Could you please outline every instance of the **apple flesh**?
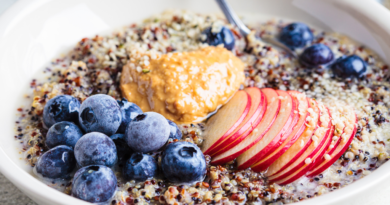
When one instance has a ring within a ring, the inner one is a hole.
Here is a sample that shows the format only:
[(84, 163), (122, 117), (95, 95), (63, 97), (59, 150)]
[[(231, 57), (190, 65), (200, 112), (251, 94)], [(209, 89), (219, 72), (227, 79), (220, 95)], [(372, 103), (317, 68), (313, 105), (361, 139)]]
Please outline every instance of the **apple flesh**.
[[(341, 141), (341, 136), (344, 132), (345, 130), (345, 124), (347, 121), (345, 118), (344, 114), (338, 111), (337, 107), (334, 107), (331, 112), (332, 116), (332, 119), (334, 123), (332, 135), (332, 139), (330, 144), (326, 151), (325, 155), (329, 155), (330, 156), (335, 150)], [(313, 164), (311, 169), (317, 166), (324, 161), (325, 161), (325, 158), (321, 158), (316, 161), (315, 164)]]
[(206, 154), (216, 145), (221, 142), (231, 134), (240, 125), (247, 115), (250, 109), (251, 105), (251, 99), (248, 93), (241, 90), (236, 92), (234, 96), (215, 114), (207, 121), (206, 125), (207, 129), (205, 130), (204, 135), (207, 136), (204, 140), (202, 147), (202, 151)]
[(356, 131), (356, 126), (357, 118), (353, 108), (349, 108), (347, 109), (343, 109), (347, 111), (347, 112), (344, 119), (346, 120), (345, 125), (344, 132), (341, 136), (341, 138), (340, 142), (335, 150), (329, 157), (325, 157), (325, 160), (323, 161), (318, 165), (317, 165), (308, 173), (307, 174), (308, 177), (312, 177), (321, 173), (324, 171), (340, 158), (343, 153), (347, 150), (353, 139), (355, 135)]
[[(313, 158), (318, 152), (327, 140), (327, 137), (331, 129), (332, 123), (331, 115), (328, 109), (321, 103), (317, 103), (320, 112), (319, 116), (319, 127), (315, 131), (312, 136), (312, 141), (309, 147), (303, 152), (301, 156), (286, 168), (282, 170), (279, 170), (276, 174), (271, 175), (265, 174), (269, 177), (268, 180), (271, 181), (277, 181), (286, 177), (292, 174), (298, 170), (306, 164), (310, 164)], [(270, 168), (273, 166), (271, 164)]]
[(267, 154), (277, 149), (280, 144), (279, 143), (283, 135), (287, 135), (293, 130), (291, 129), (289, 130), (290, 126), (293, 122), (294, 112), (296, 108), (296, 103), (291, 96), (286, 91), (278, 90), (275, 92), (277, 92), (281, 101), (281, 107), (277, 116), (274, 122), (269, 130), (262, 139), (249, 149), (242, 154), (237, 158), (238, 169), (245, 169), (247, 168)]
[(323, 148), (321, 148), (321, 152), (317, 155), (316, 156), (316, 157), (312, 159), (312, 163), (308, 164), (310, 165), (306, 170), (304, 174), (307, 174), (307, 172), (313, 169), (317, 164), (321, 163), (324, 158), (324, 156), (327, 152), (332, 141), (333, 136), (334, 134), (335, 126), (332, 125), (330, 130), (328, 134), (329, 142), (325, 142), (327, 143), (325, 147)]
[(304, 176), (312, 177), (321, 173), (334, 163), (348, 148), (351, 143), (356, 132), (356, 115), (352, 107), (339, 107), (335, 106), (330, 109), (323, 104), (315, 101), (296, 91), (285, 91), (268, 88), (260, 89), (252, 87), (237, 92), (228, 103), (223, 106), (220, 110), (206, 122), (205, 139), (202, 149), (204, 153), (212, 156), (211, 164), (223, 164), (236, 159), (238, 169), (245, 169), (249, 167), (258, 172), (266, 170), (265, 175), (270, 182), (282, 185), (288, 184)]
[(269, 176), (276, 174), (282, 170), (286, 169), (302, 155), (307, 149), (310, 145), (312, 141), (312, 136), (316, 130), (319, 122), (319, 117), (320, 113), (316, 102), (312, 99), (308, 99), (309, 101), (309, 107), (308, 111), (310, 116), (305, 121), (306, 126), (305, 130), (294, 144), (284, 153), (273, 163), (271, 165), (268, 169), (266, 175)]
[(306, 174), (309, 169), (310, 171), (310, 169), (314, 163), (324, 155), (332, 140), (333, 132), (332, 134), (334, 126), (333, 125), (330, 131), (327, 135), (326, 138), (326, 142), (324, 143), (319, 151), (312, 159), (308, 161), (296, 171), (288, 176), (280, 180), (276, 181), (273, 182), (280, 185), (285, 185), (290, 183), (300, 178)]
[(241, 141), (252, 132), (253, 129), (258, 125), (262, 118), (265, 112), (266, 106), (266, 99), (264, 95), (258, 87), (254, 87), (244, 89), (244, 91), (248, 93), (251, 98), (251, 107), (247, 115), (241, 124), (235, 129), (231, 135), (226, 138), (207, 153), (212, 156), (219, 154), (225, 150), (229, 149)]
[(260, 160), (250, 167), (257, 172), (264, 171), (295, 143), (298, 138), (302, 134), (306, 127), (305, 123), (306, 119), (309, 115), (308, 110), (309, 106), (309, 102), (307, 98), (306, 98), (304, 94), (296, 91), (287, 91), (298, 103), (298, 109), (295, 113), (294, 118), (297, 118), (297, 122), (292, 129), (291, 135), (285, 135), (286, 137), (283, 142), (277, 149)]
[(265, 134), (269, 129), (275, 120), (281, 104), (278, 93), (274, 90), (270, 88), (260, 89), (266, 98), (267, 106), (264, 115), (259, 123), (247, 137), (233, 147), (229, 149), (222, 149), (224, 152), (217, 156), (213, 157), (211, 163), (214, 164), (223, 164), (232, 160), (236, 158), (254, 145), (260, 140), (262, 139)]

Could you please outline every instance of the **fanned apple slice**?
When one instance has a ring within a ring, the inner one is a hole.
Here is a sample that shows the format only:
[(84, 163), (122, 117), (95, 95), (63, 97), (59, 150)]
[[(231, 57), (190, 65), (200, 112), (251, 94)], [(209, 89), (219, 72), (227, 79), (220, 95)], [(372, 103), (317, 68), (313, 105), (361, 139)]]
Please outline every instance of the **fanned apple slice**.
[(331, 112), (332, 114), (333, 123), (335, 127), (334, 134), (330, 145), (326, 153), (326, 154), (330, 155), (334, 152), (341, 141), (341, 135), (345, 132), (346, 124), (345, 125), (346, 120), (343, 118), (345, 117), (342, 111), (341, 113), (337, 106), (334, 106), (332, 110)]
[(319, 159), (313, 164), (309, 170), (310, 171), (311, 170), (318, 165), (325, 161), (325, 156), (329, 156), (334, 152), (341, 140), (341, 135), (344, 133), (345, 129), (345, 124), (346, 120), (344, 118), (346, 117), (342, 114), (344, 113), (339, 112), (338, 106), (331, 106), (333, 107), (329, 107), (332, 116), (333, 132), (331, 133), (332, 137), (332, 139), (329, 146), (326, 151), (324, 155), (321, 159)]
[(305, 94), (295, 91), (287, 91), (298, 103), (298, 110), (294, 112), (297, 118), (297, 122), (292, 129), (292, 132), (288, 135), (284, 135), (287, 137), (284, 141), (277, 149), (260, 160), (250, 167), (257, 172), (263, 171), (266, 169), (275, 161), (285, 152), (286, 152), (288, 148), (292, 146), (303, 132), (307, 126), (305, 124), (307, 116), (309, 116), (308, 110), (309, 106), (309, 102), (305, 95)]
[(272, 125), (279, 111), (281, 102), (280, 101), (279, 96), (276, 91), (270, 88), (261, 89), (262, 93), (266, 96), (267, 107), (264, 116), (260, 122), (246, 138), (235, 146), (226, 151), (220, 155), (213, 158), (211, 163), (216, 164), (223, 164), (234, 159), (257, 143), (258, 141), (262, 139)]
[(302, 154), (308, 148), (312, 141), (312, 136), (316, 130), (319, 122), (319, 117), (320, 113), (316, 102), (312, 99), (308, 99), (309, 101), (309, 107), (308, 109), (309, 115), (307, 118), (305, 123), (306, 127), (303, 133), (299, 137), (295, 143), (284, 153), (271, 165), (267, 171), (266, 176), (270, 176), (279, 172), (280, 171), (285, 169), (299, 158)]
[(251, 99), (247, 92), (241, 90), (236, 92), (234, 96), (215, 114), (207, 121), (206, 125), (206, 129), (204, 133), (205, 138), (202, 147), (202, 151), (206, 154), (218, 143), (222, 141), (232, 133), (241, 123), (247, 115), (251, 106)]
[(254, 163), (260, 158), (273, 151), (278, 147), (280, 139), (281, 139), (283, 134), (289, 133), (292, 131), (287, 129), (289, 129), (293, 119), (294, 114), (295, 102), (291, 96), (285, 91), (277, 90), (277, 92), (281, 101), (281, 108), (273, 124), (270, 129), (258, 143), (246, 151), (237, 158), (238, 169), (245, 169), (249, 167)]
[(340, 158), (343, 153), (347, 150), (353, 139), (355, 134), (356, 134), (356, 126), (357, 118), (355, 113), (352, 107), (347, 107), (349, 108), (343, 108), (343, 112), (345, 116), (345, 121), (346, 119), (345, 125), (344, 132), (341, 136), (341, 140), (339, 144), (335, 150), (331, 155), (325, 156), (325, 161), (323, 161), (318, 165), (315, 166), (306, 176), (311, 177), (319, 174), (326, 170), (329, 167), (336, 161)]
[(254, 87), (244, 89), (244, 91), (248, 93), (251, 98), (251, 106), (249, 111), (247, 115), (241, 124), (235, 129), (231, 135), (227, 137), (221, 142), (217, 145), (210, 149), (207, 153), (212, 156), (216, 155), (222, 151), (230, 148), (234, 145), (233, 141), (237, 144), (239, 139), (245, 138), (253, 129), (253, 128), (257, 126), (261, 119), (264, 113), (266, 104), (264, 107), (265, 101), (265, 97), (259, 88)]
[[(261, 97), (261, 103), (259, 106), (259, 108), (254, 114), (251, 118), (253, 118), (245, 123), (240, 132), (232, 134), (232, 136), (230, 137), (221, 144), (222, 145), (215, 149), (214, 148), (215, 152), (213, 150), (211, 156), (213, 157), (219, 155), (235, 146), (243, 140), (253, 131), (261, 121), (267, 108), (267, 103), (266, 96), (262, 93), (260, 89), (258, 88), (252, 87), (254, 88), (248, 88), (244, 89), (251, 97), (252, 98), (257, 98)], [(252, 112), (250, 111), (248, 115)]]
[(306, 161), (304, 165), (302, 166), (296, 171), (283, 179), (276, 181), (273, 182), (280, 185), (285, 185), (291, 183), (305, 175), (307, 172), (309, 170), (316, 160), (320, 159), (325, 153), (332, 139), (334, 126), (332, 126), (331, 130), (328, 134), (326, 138), (326, 142), (324, 143), (320, 149), (314, 156), (311, 160)]
[[(328, 109), (321, 103), (317, 103), (320, 112), (319, 123), (319, 127), (315, 131), (312, 136), (312, 141), (309, 147), (304, 151), (300, 157), (287, 167), (284, 169), (279, 171), (272, 175), (266, 174), (268, 176), (268, 180), (274, 182), (282, 179), (287, 177), (297, 171), (306, 164), (310, 164), (312, 159), (318, 152), (326, 141), (332, 125), (332, 121), (330, 113)], [(269, 170), (275, 170), (272, 163)]]
[(328, 138), (329, 142), (327, 142), (327, 145), (323, 148), (321, 148), (321, 152), (318, 154), (313, 158), (312, 157), (312, 162), (308, 165), (310, 165), (305, 171), (304, 175), (308, 173), (307, 172), (313, 169), (315, 165), (321, 163), (324, 158), (324, 156), (327, 152), (332, 141), (332, 138), (334, 135), (335, 126), (332, 124), (331, 128), (328, 134)]

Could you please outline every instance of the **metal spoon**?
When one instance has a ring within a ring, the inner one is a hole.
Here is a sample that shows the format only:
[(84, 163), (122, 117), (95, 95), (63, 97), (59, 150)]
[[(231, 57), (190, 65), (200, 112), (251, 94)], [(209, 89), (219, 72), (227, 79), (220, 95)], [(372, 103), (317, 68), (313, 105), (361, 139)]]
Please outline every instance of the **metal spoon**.
[[(230, 23), (237, 26), (241, 34), (246, 37), (251, 31), (238, 17), (233, 11), (229, 5), (225, 0), (216, 0), (217, 3), (227, 19), (229, 23)], [(258, 40), (263, 41), (281, 49), (285, 51), (295, 58), (297, 58), (297, 54), (285, 45), (276, 39), (274, 38), (262, 38), (258, 37)]]

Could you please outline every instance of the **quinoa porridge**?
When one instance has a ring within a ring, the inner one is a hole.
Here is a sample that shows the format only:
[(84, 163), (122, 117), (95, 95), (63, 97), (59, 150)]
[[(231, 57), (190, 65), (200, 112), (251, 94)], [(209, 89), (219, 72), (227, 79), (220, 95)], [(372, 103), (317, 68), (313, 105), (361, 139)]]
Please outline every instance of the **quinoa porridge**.
[[(52, 61), (49, 67), (44, 72), (50, 76), (44, 81), (32, 80), (30, 86), (34, 93), (26, 99), (32, 101), (30, 107), (22, 107), (18, 109), (15, 138), (21, 142), (23, 158), (34, 168), (38, 160), (48, 149), (45, 142), (47, 130), (43, 122), (44, 105), (51, 99), (59, 95), (70, 95), (83, 102), (90, 96), (97, 94), (107, 94), (118, 100), (131, 97), (122, 94), (121, 86), (122, 68), (133, 60), (132, 55), (137, 52), (148, 52), (157, 55), (175, 55), (180, 52), (192, 52), (202, 49), (208, 48), (203, 31), (210, 27), (217, 30), (224, 26), (234, 34), (235, 43), (232, 51), (245, 65), (244, 71), (245, 77), (242, 89), (248, 87), (270, 88), (282, 90), (293, 90), (298, 91), (328, 107), (334, 124), (343, 123), (335, 128), (335, 133), (339, 132), (340, 136), (346, 124), (338, 120), (337, 115), (351, 108), (357, 116), (356, 131), (350, 145), (340, 158), (324, 171), (309, 177), (304, 176), (285, 185), (279, 185), (268, 180), (267, 171), (255, 172), (250, 168), (238, 169), (237, 159), (224, 164), (214, 165), (210, 163), (213, 157), (206, 155), (207, 173), (203, 181), (191, 183), (171, 183), (159, 175), (143, 181), (126, 180), (122, 175), (123, 164), (118, 163), (112, 168), (118, 181), (116, 191), (109, 204), (196, 204), (287, 204), (319, 196), (343, 187), (369, 174), (389, 159), (390, 142), (389, 104), (390, 100), (389, 83), (390, 79), (387, 75), (389, 68), (379, 57), (368, 48), (341, 34), (324, 32), (319, 30), (312, 29), (314, 38), (312, 44), (321, 43), (328, 46), (336, 59), (341, 56), (354, 54), (366, 61), (367, 71), (363, 77), (340, 79), (325, 65), (313, 69), (303, 65), (286, 53), (256, 40), (254, 36), (278, 36), (284, 26), (291, 22), (275, 19), (249, 26), (253, 31), (247, 38), (243, 37), (235, 27), (229, 24), (222, 18), (215, 15), (206, 15), (185, 11), (172, 10), (164, 12), (137, 23), (132, 24), (109, 35), (84, 38), (66, 55)], [(201, 146), (208, 136), (204, 135), (208, 124), (204, 122), (179, 124), (182, 135), (182, 140)], [(42, 182), (67, 194), (72, 193), (72, 180), (50, 180), (46, 179)], [(151, 154), (161, 166), (161, 150)], [(213, 111), (220, 102), (215, 104), (207, 112)], [(303, 53), (304, 49), (296, 49), (297, 54)], [(333, 141), (330, 146), (338, 140), (336, 133)], [(168, 143), (179, 140), (169, 138)], [(238, 90), (238, 84), (232, 86)], [(217, 45), (221, 50), (223, 45)]]

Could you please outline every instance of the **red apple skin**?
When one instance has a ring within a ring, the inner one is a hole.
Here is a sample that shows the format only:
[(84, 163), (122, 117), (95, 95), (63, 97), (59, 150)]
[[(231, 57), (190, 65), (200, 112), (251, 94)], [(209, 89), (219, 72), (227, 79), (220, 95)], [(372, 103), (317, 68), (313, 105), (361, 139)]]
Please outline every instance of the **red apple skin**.
[(326, 163), (320, 165), (321, 167), (317, 169), (316, 168), (313, 172), (309, 172), (307, 175), (308, 177), (312, 177), (317, 175), (321, 173), (331, 166), (333, 163), (337, 161), (348, 148), (350, 144), (351, 144), (353, 140), (353, 137), (356, 133), (356, 129), (357, 131), (356, 125), (346, 145), (342, 150), (332, 157), (333, 158)]
[[(337, 126), (333, 126), (333, 128), (332, 137), (333, 135), (335, 136), (339, 136), (339, 137), (333, 144), (332, 142), (329, 144), (334, 146), (332, 147), (329, 146), (325, 153), (325, 154), (332, 155), (332, 154), (336, 149), (340, 143), (341, 141), (341, 137), (340, 137), (344, 132), (345, 130), (345, 125), (343, 125), (344, 127), (342, 127), (342, 132), (339, 134), (333, 134), (336, 127)], [(309, 170), (310, 171), (321, 164), (321, 163), (326, 160), (323, 158), (316, 161)]]
[(327, 152), (331, 143), (335, 127), (336, 126), (332, 125), (328, 135), (329, 141), (329, 142), (325, 148), (317, 157), (312, 159), (312, 163), (310, 165), (307, 169), (305, 174), (309, 171), (313, 169), (318, 163), (321, 163), (324, 158), (324, 156)]
[[(234, 160), (238, 155), (239, 157), (240, 153), (236, 153), (229, 155), (228, 153), (226, 157), (224, 156), (228, 151), (233, 148), (238, 144), (244, 140), (245, 140), (246, 137), (251, 134), (251, 133), (255, 127), (254, 127), (251, 129), (247, 130), (247, 132), (243, 134), (240, 138), (237, 139), (229, 145), (223, 148), (213, 156), (212, 155), (212, 160), (210, 163), (213, 165), (220, 165), (225, 164), (230, 161)], [(263, 114), (262, 112), (262, 116), (259, 116), (259, 121), (256, 126), (258, 125), (265, 112), (265, 109)]]
[(250, 95), (251, 99), (251, 107), (246, 117), (243, 121), (235, 130), (235, 131), (222, 142), (215, 146), (209, 151), (209, 155), (213, 157), (221, 153), (225, 150), (227, 150), (234, 146), (241, 141), (250, 134), (253, 129), (259, 124), (265, 112), (266, 108), (266, 97), (258, 87), (254, 87), (243, 89)]
[[(332, 155), (332, 154), (336, 149), (340, 143), (341, 141), (341, 137), (339, 137), (339, 139), (334, 143), (333, 148), (328, 147), (324, 155), (326, 154), (331, 155)], [(314, 167), (318, 166), (323, 162), (326, 160), (323, 158), (320, 159), (319, 159), (314, 163), (316, 164), (313, 164), (309, 170), (309, 171), (313, 169), (314, 169)], [(334, 129), (334, 125), (333, 127), (333, 128), (332, 137), (333, 135)], [(341, 134), (345, 133), (344, 132), (344, 129), (343, 132)], [(332, 144), (331, 142), (329, 146)]]
[[(307, 111), (308, 107), (309, 107), (308, 100), (305, 96), (305, 95), (296, 91), (288, 91), (290, 95), (294, 97), (294, 99), (298, 102), (297, 105), (301, 110), (296, 112), (294, 117), (297, 121), (293, 127), (292, 126), (292, 131), (289, 135), (285, 135), (286, 137), (284, 140), (283, 144), (282, 144), (273, 152), (269, 154), (265, 157), (251, 166), (252, 170), (256, 171), (257, 172), (264, 171), (285, 152), (289, 149), (288, 148), (292, 146), (303, 132), (306, 128), (305, 123), (306, 119), (309, 114)], [(298, 99), (298, 94), (299, 95), (303, 97), (299, 97), (301, 99)], [(300, 112), (302, 112), (305, 114), (300, 114)]]
[[(264, 116), (266, 109), (267, 105), (266, 100), (267, 99), (264, 99), (264, 104), (262, 105), (263, 107), (262, 111), (259, 114), (257, 118), (249, 127), (245, 132), (238, 136), (235, 140), (230, 140), (229, 138), (229, 144), (221, 148), (210, 156), (215, 157), (219, 155), (220, 155), (234, 147), (242, 141), (249, 135), (252, 133), (252, 132), (258, 125), (261, 121)], [(264, 95), (264, 98), (266, 97)]]
[[(277, 149), (279, 141), (284, 134), (288, 134), (293, 130), (288, 130), (293, 120), (294, 114), (295, 102), (291, 96), (285, 91), (277, 90), (278, 94), (285, 99), (281, 101), (281, 108), (275, 121), (268, 132), (264, 136), (256, 145), (247, 151), (237, 158), (238, 169), (245, 169), (249, 167), (254, 163), (267, 154)], [(283, 125), (282, 127), (279, 125)]]
[(322, 161), (322, 163), (318, 165), (317, 165), (305, 176), (311, 177), (315, 176), (321, 173), (331, 166), (335, 161), (337, 161), (348, 148), (352, 141), (356, 133), (357, 128), (356, 126), (357, 118), (352, 108), (351, 109), (351, 110), (348, 117), (347, 116), (348, 123), (345, 128), (345, 130), (344, 134), (349, 137), (344, 144), (342, 139), (339, 145), (338, 145), (336, 150), (332, 153), (331, 158), (330, 160), (326, 161)]
[(324, 155), (332, 140), (333, 133), (332, 132), (334, 126), (332, 126), (331, 131), (330, 130), (326, 138), (326, 142), (323, 145), (319, 151), (313, 158), (311, 163), (303, 165), (299, 170), (285, 178), (277, 181), (274, 181), (274, 183), (281, 185), (285, 185), (291, 183), (305, 175), (315, 162), (315, 161), (319, 159)]
[[(332, 123), (331, 115), (329, 109), (324, 106), (323, 104), (319, 104), (320, 111), (324, 115), (328, 117), (326, 121), (321, 121), (320, 126), (323, 130), (327, 129), (319, 136), (320, 140), (316, 146), (315, 142), (314, 140), (306, 151), (295, 161), (287, 168), (280, 171), (273, 175), (268, 177), (269, 182), (270, 181), (278, 181), (282, 179), (287, 177), (297, 171), (301, 168), (304, 167), (306, 158), (308, 158), (313, 159), (314, 157), (323, 146), (325, 142), (326, 142), (328, 138), (327, 138), (331, 129)], [(321, 132), (321, 129), (317, 129), (316, 132), (318, 131)], [(322, 116), (320, 113), (320, 120)], [(315, 136), (315, 133), (313, 133), (313, 136)]]
[(267, 170), (266, 175), (269, 176), (277, 174), (283, 170), (287, 169), (290, 165), (300, 158), (303, 153), (305, 152), (312, 142), (312, 136), (315, 132), (319, 123), (319, 119), (320, 113), (319, 109), (317, 105), (317, 102), (311, 99), (307, 99), (309, 100), (309, 107), (308, 111), (310, 114), (311, 121), (306, 121), (306, 126), (305, 130), (294, 144), (273, 163)]
[(262, 139), (272, 125), (276, 118), (278, 111), (279, 113), (281, 103), (278, 95), (276, 91), (270, 88), (263, 88), (262, 91), (265, 96), (266, 96), (267, 106), (264, 116), (261, 121), (253, 131), (242, 141), (233, 147), (228, 150), (224, 150), (225, 152), (219, 155), (212, 158), (211, 164), (223, 164), (227, 162), (231, 161), (236, 158), (254, 145), (260, 140)]
[[(335, 143), (333, 147), (334, 148), (329, 148), (326, 153), (327, 154), (331, 155), (336, 149), (338, 145), (339, 145), (341, 141), (341, 137), (339, 137), (337, 141)], [(345, 129), (346, 128), (344, 128), (341, 134), (340, 135), (344, 133)]]
[[(242, 122), (245, 118), (248, 113), (251, 106), (251, 99), (249, 95), (244, 91), (241, 90), (236, 92), (234, 96), (213, 116), (207, 121), (206, 127), (207, 127), (204, 133), (206, 137), (204, 143), (203, 141), (202, 150), (205, 155), (210, 153), (208, 152), (216, 145), (221, 142), (231, 134)], [(219, 133), (213, 133), (216, 131), (220, 131), (216, 128), (221, 126), (224, 126)]]

